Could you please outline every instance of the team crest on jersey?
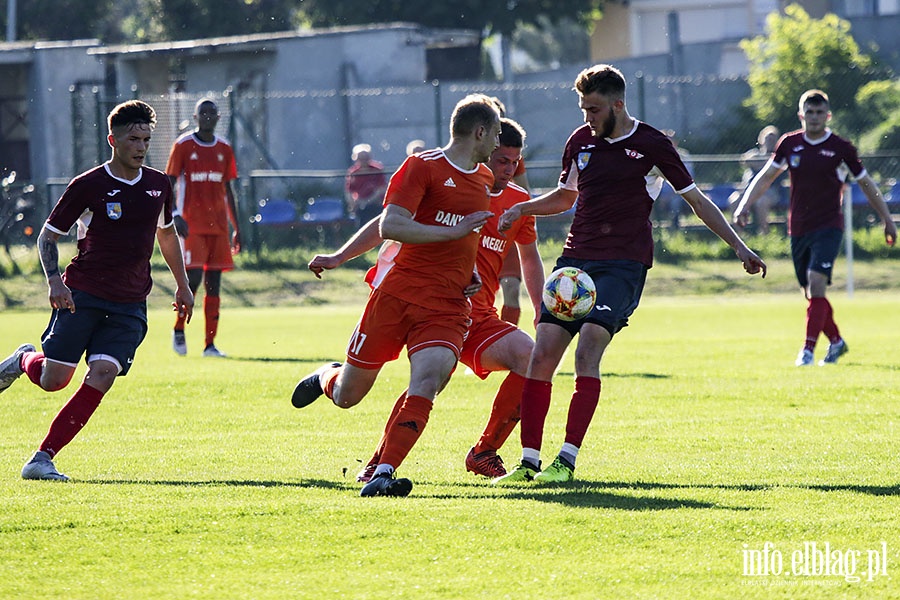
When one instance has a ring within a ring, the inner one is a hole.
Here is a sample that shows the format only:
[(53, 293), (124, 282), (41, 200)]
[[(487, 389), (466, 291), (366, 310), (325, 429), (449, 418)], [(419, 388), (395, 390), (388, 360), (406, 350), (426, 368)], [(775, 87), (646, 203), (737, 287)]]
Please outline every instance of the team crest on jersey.
[(644, 157), (644, 155), (636, 151), (629, 149), (626, 148), (625, 151), (626, 156), (633, 159), (640, 159)]
[(819, 153), (821, 155), (830, 158), (835, 156), (836, 154), (835, 152), (827, 149), (821, 149)]
[(108, 217), (112, 220), (118, 220), (122, 215), (122, 206), (120, 202), (106, 202), (106, 212)]
[(146, 190), (146, 193), (150, 196), (156, 198), (160, 197), (162, 195), (162, 191), (160, 190)]
[(577, 156), (577, 166), (579, 170), (583, 170), (587, 166), (591, 156), (591, 152), (579, 152)]
[(790, 164), (791, 168), (795, 168), (799, 167), (801, 157), (800, 154), (792, 154), (790, 157)]

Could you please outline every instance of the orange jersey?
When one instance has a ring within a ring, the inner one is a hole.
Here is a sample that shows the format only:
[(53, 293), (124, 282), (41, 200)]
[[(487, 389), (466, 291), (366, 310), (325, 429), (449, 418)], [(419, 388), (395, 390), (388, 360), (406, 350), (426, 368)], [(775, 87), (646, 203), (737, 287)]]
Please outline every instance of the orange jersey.
[(226, 188), (228, 182), (237, 178), (237, 169), (232, 147), (223, 139), (217, 136), (212, 143), (201, 142), (193, 133), (186, 133), (178, 138), (173, 145), (166, 168), (167, 175), (181, 178), (183, 195), (180, 201), (182, 217), (186, 220), (190, 233), (221, 235), (228, 235), (228, 210)]
[[(440, 148), (408, 157), (390, 180), (385, 197), (385, 205), (396, 205), (409, 211), (416, 222), (426, 225), (453, 226), (465, 216), (478, 211), (489, 210), (490, 202), (489, 195), (493, 182), (493, 174), (486, 165), (479, 163), (471, 170), (462, 170), (448, 160)], [(480, 237), (478, 232), (473, 232), (460, 239), (445, 242), (421, 244), (402, 243), (389, 271), (377, 287), (382, 291), (410, 303), (437, 310), (460, 310), (468, 312), (468, 303), (462, 292), (471, 282)]]
[(495, 313), (494, 303), (497, 291), (500, 286), (499, 275), (506, 256), (514, 250), (513, 244), (530, 244), (536, 240), (535, 218), (531, 216), (520, 218), (513, 223), (511, 228), (501, 234), (498, 230), (499, 217), (508, 209), (517, 203), (530, 200), (528, 191), (511, 182), (501, 192), (491, 195), (490, 209), (494, 214), (482, 228), (477, 257), (477, 268), (483, 284), (481, 290), (471, 298), (473, 306), (473, 314), (486, 311)]

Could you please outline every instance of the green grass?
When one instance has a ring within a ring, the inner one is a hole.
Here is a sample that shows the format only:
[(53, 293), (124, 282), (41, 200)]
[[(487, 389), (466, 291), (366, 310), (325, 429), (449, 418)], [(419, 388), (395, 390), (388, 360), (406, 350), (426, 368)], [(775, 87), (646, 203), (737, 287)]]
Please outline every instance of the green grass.
[[(189, 328), (190, 357), (178, 358), (169, 349), (170, 314), (155, 301), (150, 329), (130, 375), (118, 381), (84, 431), (58, 457), (57, 466), (76, 480), (71, 484), (21, 481), (18, 472), (73, 389), (49, 395), (22, 379), (0, 397), (4, 419), (0, 455), (0, 598), (515, 598), (846, 598), (896, 597), (895, 571), (900, 561), (900, 479), (896, 461), (900, 409), (894, 400), (900, 379), (896, 336), (900, 326), (894, 293), (863, 292), (851, 299), (835, 293), (832, 301), (851, 350), (837, 368), (793, 368), (801, 337), (804, 306), (799, 294), (648, 297), (604, 358), (603, 396), (578, 462), (577, 481), (564, 487), (497, 489), (464, 471), (463, 457), (480, 432), (500, 376), (483, 381), (460, 372), (437, 401), (428, 428), (400, 471), (416, 483), (410, 497), (361, 499), (353, 477), (376, 443), (392, 400), (406, 384), (406, 359), (387, 365), (369, 398), (345, 412), (322, 400), (299, 412), (287, 400), (296, 379), (324, 361), (341, 357), (360, 305), (246, 308), (231, 304), (223, 315), (220, 340), (231, 359), (201, 359), (202, 317)], [(785, 571), (804, 542), (862, 551), (856, 574), (866, 569), (866, 552), (887, 545), (887, 575), (851, 584), (840, 576), (744, 576), (744, 551), (762, 550), (768, 541), (782, 554)], [(556, 379), (544, 446), (544, 460), (552, 459), (562, 440), (573, 367), (569, 352)], [(47, 321), (46, 311), (0, 312), (3, 347), (37, 339)], [(519, 457), (516, 433), (501, 452), (510, 464)]]

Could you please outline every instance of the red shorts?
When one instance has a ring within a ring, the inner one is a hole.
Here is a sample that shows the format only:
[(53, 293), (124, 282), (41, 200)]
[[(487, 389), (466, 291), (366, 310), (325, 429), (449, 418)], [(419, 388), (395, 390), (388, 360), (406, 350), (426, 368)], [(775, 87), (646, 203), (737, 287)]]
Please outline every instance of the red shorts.
[(481, 356), (484, 351), (499, 339), (517, 330), (516, 326), (499, 318), (496, 314), (481, 314), (474, 318), (463, 346), (460, 361), (469, 368), (481, 379), (485, 379), (492, 371), (484, 368), (481, 363)]
[(182, 238), (182, 246), (186, 270), (198, 269), (202, 268), (208, 271), (231, 271), (234, 267), (229, 239), (227, 235), (201, 234), (189, 234), (187, 238)]
[(369, 298), (360, 321), (350, 340), (347, 350), (347, 363), (363, 369), (376, 369), (388, 362), (398, 358), (403, 347), (407, 346), (407, 355), (411, 355), (420, 350), (431, 347), (447, 347), (459, 358), (470, 320), (467, 312), (443, 312), (415, 305), (375, 289)]
[(507, 277), (513, 277), (518, 279), (522, 279), (520, 261), (517, 247), (513, 247), (506, 256), (498, 274), (498, 279), (501, 280)]

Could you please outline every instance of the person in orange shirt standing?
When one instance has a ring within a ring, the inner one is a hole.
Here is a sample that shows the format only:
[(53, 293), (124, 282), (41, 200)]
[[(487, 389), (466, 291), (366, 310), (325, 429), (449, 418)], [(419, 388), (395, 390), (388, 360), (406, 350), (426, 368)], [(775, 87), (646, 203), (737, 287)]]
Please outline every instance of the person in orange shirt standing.
[[(214, 133), (219, 119), (218, 105), (212, 99), (204, 98), (196, 104), (194, 114), (196, 129), (181, 136), (174, 143), (165, 169), (175, 190), (179, 179), (183, 180), (181, 212), (175, 214), (175, 227), (183, 243), (184, 259), (192, 292), (196, 294), (200, 281), (204, 280), (205, 293), (203, 305), (206, 324), (203, 357), (226, 357), (214, 344), (219, 324), (221, 273), (234, 268), (232, 256), (240, 251), (241, 246), (236, 203), (233, 185), (238, 175), (233, 149), (227, 141)], [(175, 323), (173, 333), (173, 350), (180, 355), (185, 355), (187, 351), (183, 318), (179, 317)], [(229, 241), (229, 220), (234, 231)]]
[(459, 100), (451, 117), (451, 142), (445, 147), (409, 156), (389, 181), (380, 222), (381, 237), (402, 243), (390, 269), (370, 296), (359, 323), (349, 342), (346, 362), (326, 364), (301, 380), (294, 389), (291, 403), (299, 409), (310, 404), (324, 393), (337, 407), (350, 408), (362, 400), (374, 384), (383, 364), (397, 358), (405, 345), (411, 369), (408, 393), (392, 428), (386, 435), (381, 460), (371, 480), (361, 489), (361, 496), (408, 496), (413, 484), (409, 479), (394, 479), (394, 473), (426, 427), (434, 398), (447, 381), (460, 356), (470, 320), (470, 306), (467, 296), (474, 294), (481, 285), (474, 265), (480, 239), (479, 230), (493, 214), (489, 209), (494, 175), (484, 163), (499, 143), (500, 115), (489, 97), (477, 94)]

